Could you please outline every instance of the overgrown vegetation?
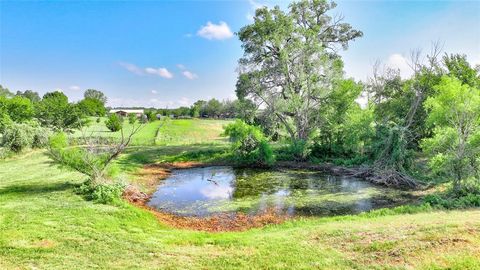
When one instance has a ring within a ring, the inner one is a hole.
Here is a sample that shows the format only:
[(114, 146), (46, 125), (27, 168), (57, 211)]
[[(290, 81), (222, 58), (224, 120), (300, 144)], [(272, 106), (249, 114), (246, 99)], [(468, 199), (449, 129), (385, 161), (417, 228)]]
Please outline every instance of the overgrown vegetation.
[(232, 148), (234, 160), (239, 164), (244, 165), (267, 166), (272, 165), (274, 161), (273, 151), (268, 143), (266, 138), (260, 129), (257, 127), (247, 124), (241, 120), (236, 120), (235, 122), (228, 125), (225, 128), (224, 134), (229, 137), (232, 144)]

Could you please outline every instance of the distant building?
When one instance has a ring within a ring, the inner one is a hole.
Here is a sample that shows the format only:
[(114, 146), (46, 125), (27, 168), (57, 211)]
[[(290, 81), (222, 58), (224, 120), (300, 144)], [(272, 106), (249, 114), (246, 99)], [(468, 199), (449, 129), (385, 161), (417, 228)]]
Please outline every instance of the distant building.
[(108, 112), (110, 113), (114, 113), (118, 115), (123, 117), (127, 116), (132, 113), (136, 115), (137, 117), (141, 117), (144, 113), (144, 110), (142, 109), (113, 109)]

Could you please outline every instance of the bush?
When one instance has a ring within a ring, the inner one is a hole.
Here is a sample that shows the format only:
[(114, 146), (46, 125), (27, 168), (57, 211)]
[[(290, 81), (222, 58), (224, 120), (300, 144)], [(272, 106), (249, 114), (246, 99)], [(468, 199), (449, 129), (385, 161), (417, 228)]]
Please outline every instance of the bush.
[(41, 127), (40, 125), (36, 124), (35, 123), (33, 130), (33, 139), (31, 147), (34, 148), (43, 148), (47, 146), (49, 141), (49, 137), (50, 137), (52, 133), (50, 129), (49, 128)]
[(129, 112), (128, 117), (129, 124), (134, 124), (136, 122), (137, 118), (137, 117), (134, 113), (130, 113)]
[(311, 151), (310, 146), (307, 140), (294, 140), (289, 143), (288, 147), (284, 151), (287, 156), (289, 156), (290, 161), (292, 159), (296, 161), (305, 161), (310, 155)]
[(234, 154), (234, 160), (241, 165), (246, 165), (269, 166), (273, 164), (275, 159), (272, 151), (264, 135), (259, 128), (245, 123), (241, 120), (236, 120), (235, 122), (230, 124), (225, 127), (224, 135), (229, 136), (230, 140), (232, 143), (232, 150)]
[(18, 153), (27, 148), (41, 148), (45, 147), (48, 143), (48, 139), (51, 133), (49, 128), (45, 128), (40, 126), (38, 122), (32, 121), (24, 123), (18, 123), (12, 122), (6, 125), (4, 129), (1, 145), (11, 152)]
[(450, 194), (446, 196), (442, 196), (438, 194), (433, 194), (425, 196), (424, 201), (425, 202), (437, 208), (452, 209), (476, 207), (480, 207), (480, 194), (469, 193), (469, 194), (458, 196)]
[(28, 124), (24, 123), (12, 123), (5, 128), (4, 133), (2, 139), (2, 145), (12, 152), (18, 153), (27, 148), (32, 146), (34, 139), (34, 128)]
[(121, 128), (122, 130), (122, 125), (123, 119), (119, 116), (116, 114), (111, 114), (108, 118), (105, 123), (107, 128), (111, 131), (114, 132), (119, 131)]
[(106, 204), (110, 204), (120, 200), (122, 195), (125, 188), (125, 185), (121, 183), (113, 183), (109, 184), (105, 183), (95, 185), (90, 181), (86, 181), (77, 189), (77, 193), (85, 196), (89, 200), (99, 203)]

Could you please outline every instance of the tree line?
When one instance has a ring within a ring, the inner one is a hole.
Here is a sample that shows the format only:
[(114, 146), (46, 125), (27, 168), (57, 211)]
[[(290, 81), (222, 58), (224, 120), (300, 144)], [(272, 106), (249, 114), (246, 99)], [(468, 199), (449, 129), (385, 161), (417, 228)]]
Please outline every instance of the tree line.
[[(350, 170), (351, 175), (365, 178), (373, 182), (388, 185), (416, 187), (419, 179), (446, 179), (452, 181), (454, 191), (480, 192), (480, 86), (479, 67), (471, 67), (464, 54), (443, 54), (440, 43), (434, 43), (430, 52), (425, 54), (418, 50), (411, 53), (409, 62), (413, 75), (407, 78), (402, 77), (399, 70), (376, 64), (370, 79), (364, 82), (345, 77), (344, 66), (339, 51), (348, 49), (351, 42), (362, 37), (363, 33), (344, 21), (344, 17), (330, 16), (331, 10), (337, 6), (333, 2), (310, 0), (303, 0), (291, 4), (287, 10), (264, 7), (256, 10), (253, 23), (243, 27), (238, 34), (244, 53), (239, 62), (239, 74), (236, 86), (236, 93), (239, 101), (248, 101), (264, 109), (253, 118), (245, 119), (245, 123), (257, 126), (272, 140), (285, 141), (287, 146), (276, 157), (288, 160), (323, 162), (331, 162), (342, 165), (363, 165), (357, 170)], [(237, 123), (237, 128), (230, 127), (228, 132), (235, 134), (248, 133), (248, 129)], [(262, 139), (258, 139), (254, 147), (249, 146), (250, 152), (269, 152), (260, 149)], [(249, 141), (260, 136), (249, 135), (242, 137)], [(362, 96), (364, 100), (363, 107), (357, 101)]]

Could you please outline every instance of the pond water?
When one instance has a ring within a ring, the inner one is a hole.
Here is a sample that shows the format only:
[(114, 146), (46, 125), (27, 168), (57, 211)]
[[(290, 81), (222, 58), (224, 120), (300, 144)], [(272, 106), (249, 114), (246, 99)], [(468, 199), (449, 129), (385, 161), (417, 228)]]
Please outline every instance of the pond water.
[(158, 188), (149, 201), (148, 205), (162, 211), (184, 216), (192, 216), (203, 217), (221, 213), (232, 213), (239, 212), (254, 214), (269, 209), (288, 215), (326, 215), (351, 214), (396, 204), (403, 200), (402, 192), (395, 190), (377, 186), (365, 181), (355, 178), (331, 176), (312, 171), (300, 170), (284, 170), (272, 171), (252, 169), (237, 169), (225, 166), (208, 167), (174, 170), (170, 177), (162, 181)]

